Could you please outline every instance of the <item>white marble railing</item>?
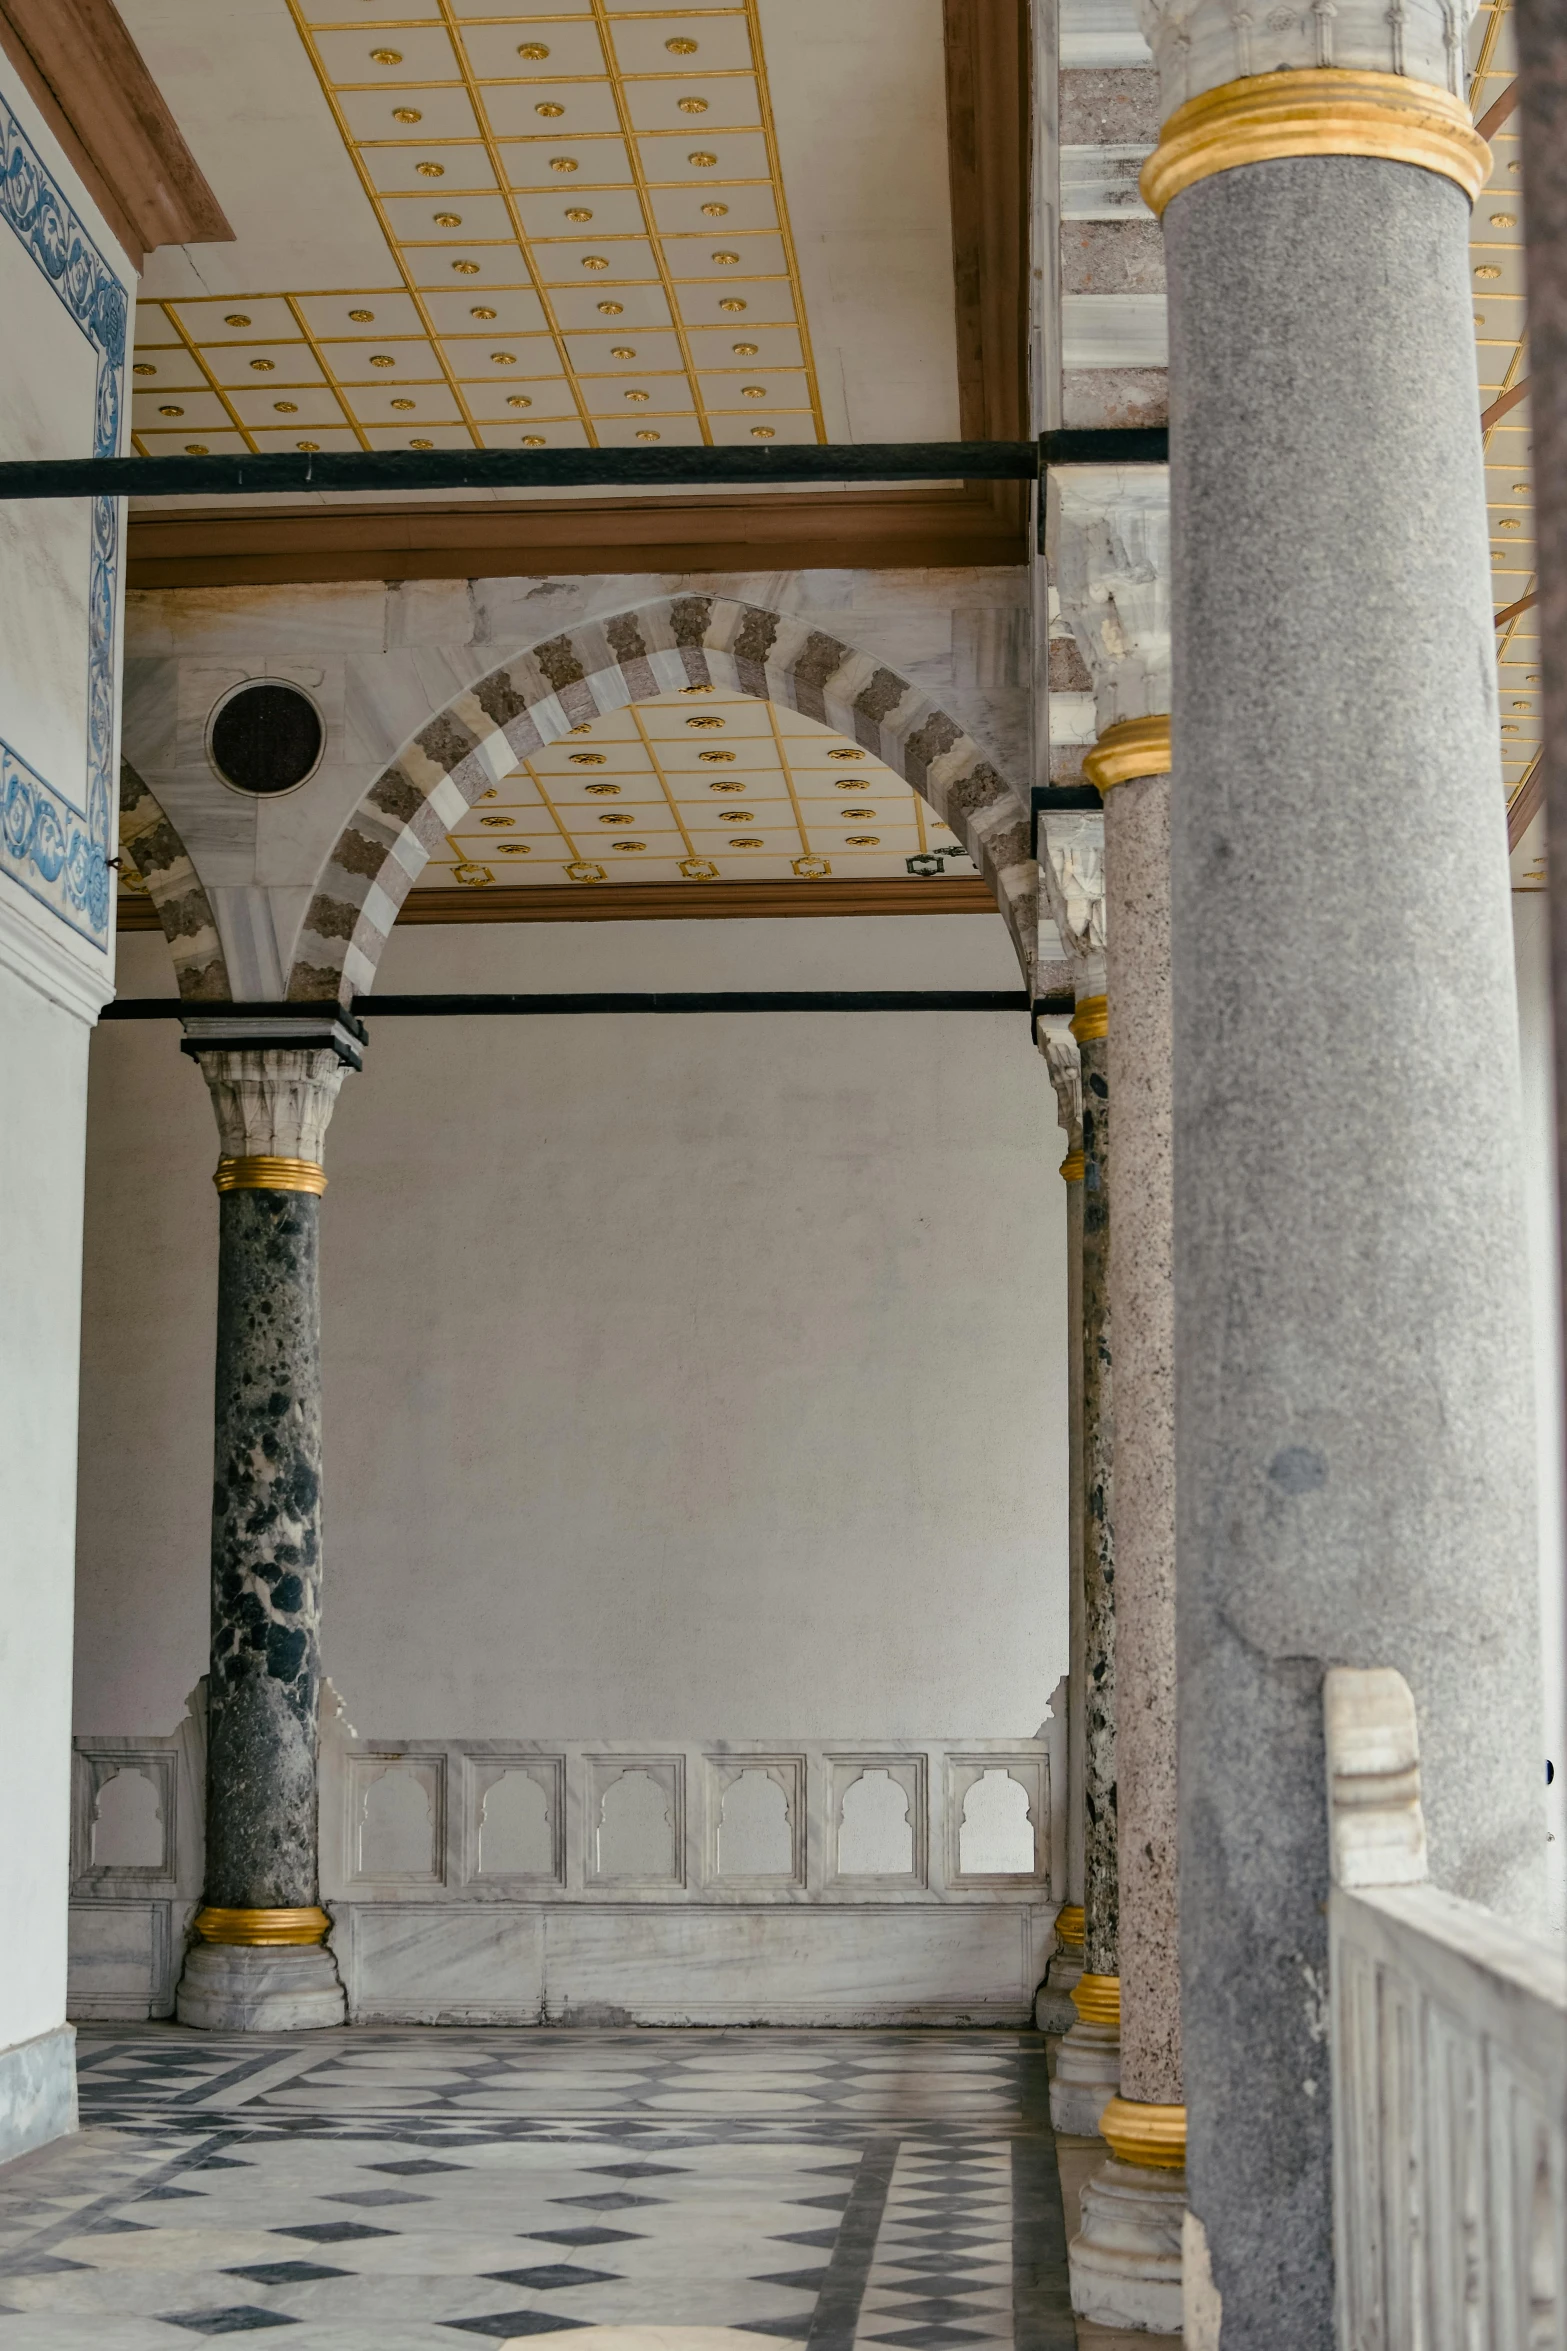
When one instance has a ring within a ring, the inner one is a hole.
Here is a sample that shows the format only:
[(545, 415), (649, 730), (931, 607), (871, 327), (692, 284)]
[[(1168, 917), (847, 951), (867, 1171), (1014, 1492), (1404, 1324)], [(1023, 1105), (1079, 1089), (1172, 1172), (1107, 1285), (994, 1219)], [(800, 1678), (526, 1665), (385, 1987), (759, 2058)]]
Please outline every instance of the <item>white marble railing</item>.
[(1409, 1687), (1395, 1671), (1333, 1670), (1325, 1688), (1333, 1883), (1329, 1906), (1338, 2338), (1342, 2351), (1567, 2351), (1567, 1952), (1427, 1883), (1415, 1713)]
[[(477, 2022), (612, 2017), (642, 2022), (1026, 2022), (1051, 1949), (1063, 1834), (1059, 1726), (1035, 1740), (607, 1742), (359, 1738), (329, 1687), (324, 1694), (320, 1789), (320, 1894), (333, 1919), (332, 1942), (355, 2019)], [(201, 1707), (170, 1738), (77, 1739), (70, 2000), (79, 2016), (167, 2015), (201, 1884)]]

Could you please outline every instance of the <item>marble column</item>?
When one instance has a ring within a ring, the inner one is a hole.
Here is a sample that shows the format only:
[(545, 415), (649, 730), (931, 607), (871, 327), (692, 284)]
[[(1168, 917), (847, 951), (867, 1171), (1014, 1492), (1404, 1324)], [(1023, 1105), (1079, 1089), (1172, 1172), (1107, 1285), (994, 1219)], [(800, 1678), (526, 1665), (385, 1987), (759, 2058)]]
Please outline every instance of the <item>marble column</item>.
[[(1322, 1682), (1330, 1664), (1397, 1668), (1416, 1697), (1433, 1878), (1505, 1915), (1534, 1908), (1544, 1861), (1537, 1563), (1515, 1005), (1467, 233), (1486, 158), (1462, 105), (1462, 7), (1360, 0), (1261, 23), (1220, 0), (1146, 7), (1168, 115), (1142, 188), (1164, 223), (1170, 294), (1173, 681), (1172, 900), (1182, 2035), (1188, 2112), (1187, 2344), (1207, 2351), (1327, 2351), (1334, 2340)], [(1486, 1039), (1486, 1084), (1474, 1087), (1455, 1039)]]
[[(321, 1595), (321, 1423), (319, 1221), (324, 1136), (349, 1054), (339, 1043), (216, 1045), (186, 1034), (210, 1091), (219, 1129), (219, 1250), (204, 1897), (176, 1997), (180, 2022), (217, 2030), (280, 2030), (344, 2022), (345, 2002), (335, 1963), (322, 1944), (330, 1923), (318, 1900), (317, 1745)], [(186, 1026), (221, 1031), (224, 1023), (210, 1015)]]
[(1077, 2019), (1068, 1997), (1083, 1969), (1084, 1915), (1083, 1903), (1084, 1653), (1082, 1561), (1083, 1530), (1082, 1257), (1083, 1174), (1081, 1068), (1077, 1045), (1064, 1023), (1041, 1022), (1036, 1033), (1057, 1097), (1059, 1123), (1067, 1144), (1058, 1172), (1067, 1187), (1067, 1320), (1069, 1475), (1069, 1646), (1065, 1889), (1056, 1920), (1056, 1947), (1036, 2001), (1035, 2022), (1041, 2032), (1065, 2032)]

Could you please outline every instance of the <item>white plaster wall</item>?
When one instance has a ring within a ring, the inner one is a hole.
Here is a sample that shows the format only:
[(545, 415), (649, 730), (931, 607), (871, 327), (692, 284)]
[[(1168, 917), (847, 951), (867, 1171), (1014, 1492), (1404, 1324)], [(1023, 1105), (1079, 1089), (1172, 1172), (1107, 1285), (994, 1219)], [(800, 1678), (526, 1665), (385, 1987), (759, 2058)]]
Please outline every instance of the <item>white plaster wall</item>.
[(75, 1510), (83, 1131), (88, 1029), (80, 1014), (52, 1001), (7, 968), (0, 968), (0, 1199), (7, 1237), (0, 1288), (0, 1739), (0, 1888), (4, 1889), (5, 1925), (0, 1935), (0, 2050), (57, 2026), (64, 2015), (72, 1614), (72, 1560)]
[[(77, 1442), (82, 1188), (88, 1028), (112, 983), (112, 956), (69, 926), (48, 902), (47, 860), (14, 843), (0, 873), (0, 1221), (6, 1239), (0, 1285), (0, 1883), (0, 2160), (71, 2128), (75, 2110), (73, 2065), (65, 2015), (71, 1660)], [(81, 503), (66, 507), (15, 506), (0, 514), (0, 739), (6, 746), (0, 805), (6, 806), (19, 759), (78, 808), (86, 806), (90, 514)], [(18, 232), (0, 214), (0, 457), (90, 455), (94, 437), (95, 354)], [(0, 97), (65, 202), (74, 207), (111, 269), (130, 288), (130, 270), (5, 61), (0, 59)], [(17, 877), (43, 878), (38, 896)]]
[(1525, 1131), (1526, 1209), (1532, 1284), (1536, 1406), (1539, 1440), (1542, 1633), (1546, 1688), (1546, 1739), (1557, 1777), (1547, 1792), (1550, 1900), (1547, 1914), (1558, 1932), (1567, 1934), (1567, 1541), (1564, 1537), (1564, 1425), (1549, 957), (1549, 903), (1545, 894), (1517, 892), (1513, 898)]
[[(574, 1737), (1016, 1735), (1035, 1731), (1066, 1663), (1065, 1250), (1054, 1099), (1021, 1015), (842, 1015), (376, 1022), (364, 1075), (347, 1080), (328, 1140), (323, 1220), (327, 1445), (325, 1662), (362, 1734)], [(205, 1663), (216, 1141), (203, 1089), (170, 1023), (104, 1027), (94, 1041), (90, 1118), (77, 1721), (83, 1731), (167, 1730)], [(1017, 985), (1010, 947), (995, 917), (420, 928), (394, 933), (381, 980), (384, 991)], [(170, 989), (161, 940), (123, 943), (122, 995)]]

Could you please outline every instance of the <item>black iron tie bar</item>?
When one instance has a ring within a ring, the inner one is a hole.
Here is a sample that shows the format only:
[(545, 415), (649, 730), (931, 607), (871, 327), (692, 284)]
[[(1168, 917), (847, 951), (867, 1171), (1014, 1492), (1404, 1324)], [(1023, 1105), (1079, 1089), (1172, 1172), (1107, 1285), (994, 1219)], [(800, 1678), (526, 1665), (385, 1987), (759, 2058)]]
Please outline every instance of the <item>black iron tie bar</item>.
[(23, 460), (0, 463), (0, 502), (59, 498), (200, 496), (208, 499), (276, 494), (485, 490), (699, 488), (811, 483), (831, 485), (928, 481), (1036, 481), (1048, 470), (1079, 465), (1164, 465), (1168, 452), (1165, 427), (1056, 430), (1033, 440), (594, 449), (450, 449)]

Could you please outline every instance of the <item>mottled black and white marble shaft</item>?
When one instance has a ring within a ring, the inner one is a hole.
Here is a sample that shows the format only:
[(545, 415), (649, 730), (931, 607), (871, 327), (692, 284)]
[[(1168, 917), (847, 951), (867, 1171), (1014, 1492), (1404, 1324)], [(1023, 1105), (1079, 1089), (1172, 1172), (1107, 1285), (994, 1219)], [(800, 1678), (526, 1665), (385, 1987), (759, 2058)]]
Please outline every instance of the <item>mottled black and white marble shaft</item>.
[[(334, 1051), (270, 1048), (203, 1051), (199, 1057), (218, 1121), (224, 1169), (251, 1177), (220, 1189), (204, 1912), (309, 1912), (318, 1898), (317, 1750), (322, 1553), (322, 1403), (320, 1349), (320, 1165), (324, 1136), (343, 1071)], [(214, 2029), (281, 2029), (342, 2021), (345, 2001), (334, 1963), (321, 1945), (230, 1942), (210, 1921), (189, 1952), (176, 2000), (181, 2021)]]
[(1107, 1039), (1081, 1042), (1084, 1156), (1082, 1264), (1083, 1590), (1085, 1754), (1084, 1759), (1084, 1843), (1085, 1973), (1117, 1975), (1118, 1891), (1115, 1731), (1115, 1639), (1112, 1358), (1110, 1312), (1111, 1130)]
[(221, 1195), (213, 1485), (206, 1901), (223, 1908), (303, 1907), (317, 1900), (316, 1756), (321, 1592), (321, 1431), (319, 1196), (301, 1191), (235, 1190)]

